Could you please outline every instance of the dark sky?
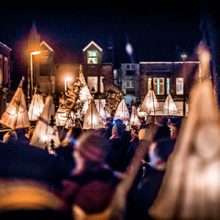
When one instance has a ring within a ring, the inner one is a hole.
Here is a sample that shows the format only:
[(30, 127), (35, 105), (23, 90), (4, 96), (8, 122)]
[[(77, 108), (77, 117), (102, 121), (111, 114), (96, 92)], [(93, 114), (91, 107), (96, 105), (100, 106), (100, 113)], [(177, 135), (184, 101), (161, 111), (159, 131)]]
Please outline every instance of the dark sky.
[[(113, 45), (114, 49), (114, 59), (117, 63), (122, 62), (128, 62), (132, 60), (136, 62), (154, 60), (158, 61), (169, 60), (178, 60), (180, 51), (186, 51), (191, 56), (201, 37), (199, 28), (200, 16), (200, 0), (195, 0), (171, 1), (167, 0), (155, 1), (144, 0), (145, 3), (133, 0), (131, 1), (103, 1), (100, 3), (92, 1), (72, 1), (62, 0), (58, 2), (50, 2), (46, 1), (28, 1), (30, 2), (19, 1), (19, 3), (9, 3), (1, 6), (0, 21), (0, 41), (7, 44), (17, 53), (21, 53), (22, 49), (20, 42), (24, 41), (30, 29), (33, 20), (35, 20), (38, 31), (44, 39), (47, 39), (56, 49), (55, 53), (72, 55), (74, 57), (80, 57), (83, 47), (92, 40), (96, 41), (105, 51), (109, 45)], [(125, 50), (125, 46), (128, 41), (133, 45), (133, 54), (132, 58), (128, 56)]]

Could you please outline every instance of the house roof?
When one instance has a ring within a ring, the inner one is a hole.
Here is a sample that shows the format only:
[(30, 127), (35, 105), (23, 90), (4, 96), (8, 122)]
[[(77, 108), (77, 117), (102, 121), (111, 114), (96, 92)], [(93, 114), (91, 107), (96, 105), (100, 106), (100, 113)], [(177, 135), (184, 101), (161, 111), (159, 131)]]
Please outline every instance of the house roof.
[(52, 52), (54, 51), (53, 48), (52, 48), (44, 41), (43, 40), (40, 44), (40, 46), (44, 46), (43, 45), (47, 48)]
[(0, 46), (10, 51), (13, 50), (5, 44), (4, 45), (1, 41), (0, 43)]
[(85, 52), (89, 47), (93, 45), (101, 52), (102, 52), (102, 48), (97, 44), (93, 41), (91, 41), (87, 46), (83, 48), (83, 52)]

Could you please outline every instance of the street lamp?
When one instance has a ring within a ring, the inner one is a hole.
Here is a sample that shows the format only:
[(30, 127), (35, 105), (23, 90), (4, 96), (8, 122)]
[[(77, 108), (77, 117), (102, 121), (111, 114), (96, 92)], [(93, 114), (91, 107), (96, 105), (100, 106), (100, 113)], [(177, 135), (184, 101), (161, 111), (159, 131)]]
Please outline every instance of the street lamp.
[(186, 52), (182, 52), (184, 53), (181, 53), (181, 58), (183, 62), (183, 117), (185, 116), (186, 108), (186, 99), (185, 101), (186, 97), (186, 91), (185, 87), (186, 83), (185, 84), (186, 79), (185, 66), (185, 62), (187, 58), (188, 57)]
[(33, 94), (34, 82), (34, 78), (33, 73), (34, 75), (33, 70), (33, 56), (38, 55), (42, 52), (40, 51), (33, 51), (31, 52), (30, 53), (30, 76), (28, 78), (28, 92), (27, 96), (28, 94), (28, 99), (30, 99), (30, 94), (31, 96), (31, 98)]

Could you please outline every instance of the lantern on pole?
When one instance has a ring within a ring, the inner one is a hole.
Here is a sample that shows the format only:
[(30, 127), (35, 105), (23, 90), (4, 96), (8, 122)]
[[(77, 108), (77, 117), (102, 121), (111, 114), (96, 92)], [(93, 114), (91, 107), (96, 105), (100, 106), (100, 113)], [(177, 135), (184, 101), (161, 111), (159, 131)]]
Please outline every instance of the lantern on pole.
[(25, 96), (22, 89), (23, 79), (22, 79), (13, 97), (6, 110), (3, 114), (0, 120), (0, 123), (12, 129), (25, 128), (29, 127), (30, 125), (28, 117), (27, 107), (25, 99)]
[(124, 99), (122, 99), (117, 108), (115, 114), (114, 119), (117, 120), (115, 119), (120, 119), (125, 122), (129, 122), (130, 118), (129, 110), (128, 109)]
[(137, 110), (135, 106), (132, 106), (132, 111), (130, 121), (130, 126), (140, 126), (141, 125), (140, 121), (138, 117)]
[[(220, 143), (219, 139), (220, 131), (220, 127), (219, 110), (212, 83), (203, 71), (202, 75), (203, 79), (201, 77), (190, 93), (190, 109), (187, 117), (180, 130), (180, 133), (172, 156), (168, 162), (164, 179), (158, 195), (153, 205), (150, 209), (150, 213), (154, 219), (218, 219), (220, 215), (220, 172)], [(205, 65), (206, 69), (209, 67)]]
[(93, 100), (92, 99), (90, 103), (87, 111), (84, 118), (83, 129), (98, 129), (103, 128), (105, 127), (103, 123), (102, 119), (99, 113)]
[(37, 121), (42, 112), (43, 112), (44, 104), (42, 95), (38, 94), (36, 90), (36, 89), (35, 87), (35, 91), (31, 101), (30, 107), (29, 105), (28, 116), (30, 121)]
[(57, 127), (55, 126), (54, 113), (54, 107), (53, 100), (52, 96), (48, 96), (46, 99), (44, 109), (37, 123), (32, 137), (30, 143), (31, 145), (39, 147), (44, 149), (50, 150), (51, 143), (57, 147), (60, 143), (60, 141)]
[(159, 109), (159, 104), (157, 99), (155, 95), (153, 90), (151, 89), (150, 89), (144, 99), (141, 105), (140, 112), (145, 112), (149, 115), (156, 115), (156, 111), (160, 110)]
[(179, 113), (179, 112), (175, 103), (170, 93), (169, 93), (165, 101), (163, 108), (163, 112), (167, 115), (169, 116), (170, 115), (174, 115), (178, 113)]

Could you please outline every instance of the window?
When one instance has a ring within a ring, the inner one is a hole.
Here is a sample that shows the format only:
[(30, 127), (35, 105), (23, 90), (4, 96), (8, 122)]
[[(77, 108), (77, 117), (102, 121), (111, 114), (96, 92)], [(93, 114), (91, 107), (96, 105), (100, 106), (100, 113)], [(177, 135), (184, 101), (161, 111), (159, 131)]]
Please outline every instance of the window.
[(176, 78), (176, 94), (179, 95), (183, 95), (184, 93), (184, 79), (182, 78)]
[(166, 94), (169, 94), (170, 92), (170, 78), (166, 78)]
[(87, 53), (87, 63), (90, 64), (98, 64), (98, 51), (96, 50), (88, 50)]
[(154, 83), (153, 88), (156, 95), (164, 95), (165, 91), (164, 84), (164, 78), (160, 77), (158, 78), (154, 78)]
[(118, 75), (118, 73), (117, 69), (114, 69), (113, 74), (114, 79), (117, 79)]
[(127, 80), (126, 83), (126, 87), (129, 88), (134, 88), (134, 81), (132, 80)]
[(91, 92), (93, 93), (97, 93), (98, 91), (98, 77), (88, 77), (87, 79), (88, 83), (88, 87)]
[(102, 75), (100, 78), (100, 93), (104, 93), (104, 88), (103, 81), (104, 77)]
[(152, 78), (148, 78), (147, 81), (147, 86), (148, 92), (151, 88), (152, 90)]
[(126, 70), (136, 70), (136, 65), (134, 64), (126, 64)]

